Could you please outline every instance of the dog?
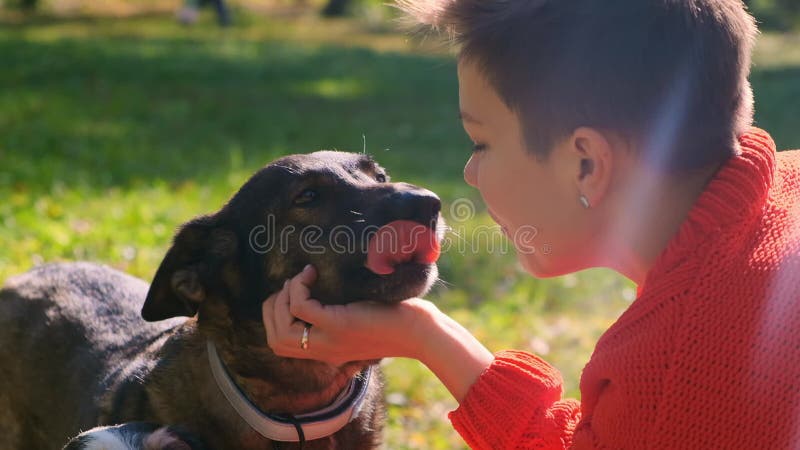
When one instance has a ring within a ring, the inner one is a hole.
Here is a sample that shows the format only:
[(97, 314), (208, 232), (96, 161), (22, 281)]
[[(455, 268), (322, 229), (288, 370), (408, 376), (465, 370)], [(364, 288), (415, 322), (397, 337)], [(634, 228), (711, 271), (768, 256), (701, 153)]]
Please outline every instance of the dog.
[[(328, 305), (360, 301), (397, 302), (427, 293), (438, 275), (434, 256), (413, 249), (396, 252), (374, 249), (377, 236), (402, 229), (391, 225), (412, 223), (420, 227), (415, 236), (430, 240), (421, 247), (436, 250), (443, 231), (440, 200), (434, 193), (410, 184), (391, 182), (388, 173), (368, 155), (329, 151), (280, 158), (254, 174), (218, 212), (193, 219), (181, 226), (150, 284), (104, 266), (84, 262), (47, 264), (7, 280), (0, 298), (0, 449), (56, 448), (81, 431), (97, 426), (123, 424), (113, 431), (123, 435), (162, 433), (176, 427), (184, 433), (184, 448), (191, 448), (193, 439), (210, 449), (373, 449), (380, 445), (385, 412), (378, 361), (355, 361), (335, 367), (322, 362), (278, 357), (267, 347), (260, 304), (309, 263), (317, 267), (318, 277), (311, 289), (312, 297)], [(98, 449), (91, 444), (112, 431), (104, 427), (88, 431), (72, 442), (70, 449)], [(154, 424), (143, 428), (130, 427), (131, 422)], [(411, 239), (407, 236), (398, 240), (407, 247)]]

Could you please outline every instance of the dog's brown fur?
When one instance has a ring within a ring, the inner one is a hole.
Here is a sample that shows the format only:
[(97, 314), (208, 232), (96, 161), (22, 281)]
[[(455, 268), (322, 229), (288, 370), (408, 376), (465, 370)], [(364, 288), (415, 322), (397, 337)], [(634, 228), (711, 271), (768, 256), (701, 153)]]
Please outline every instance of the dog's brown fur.
[[(181, 426), (215, 449), (271, 449), (271, 443), (248, 427), (228, 404), (216, 386), (209, 368), (205, 347), (206, 339), (212, 340), (236, 382), (264, 412), (298, 414), (327, 405), (358, 372), (376, 361), (359, 361), (336, 367), (319, 362), (276, 357), (268, 348), (261, 320), (261, 302), (308, 263), (316, 265), (319, 275), (312, 289), (313, 297), (330, 304), (369, 300), (393, 302), (426, 293), (436, 275), (435, 265), (406, 264), (387, 277), (375, 275), (364, 267), (365, 248), (359, 245), (354, 251), (339, 252), (323, 237), (337, 226), (347, 226), (354, 236), (393, 220), (406, 219), (438, 227), (439, 200), (431, 192), (403, 183), (386, 183), (384, 170), (364, 155), (335, 152), (320, 152), (283, 158), (262, 169), (217, 213), (192, 220), (180, 229), (148, 289), (145, 283), (105, 267), (84, 263), (46, 265), (9, 280), (0, 297), (0, 448), (57, 448), (81, 430), (100, 425), (139, 421)], [(369, 394), (357, 418), (331, 437), (307, 442), (303, 449), (370, 449), (378, 446), (384, 415), (379, 375), (375, 370)], [(321, 252), (308, 252), (297, 233), (285, 239), (285, 253), (278, 246), (267, 251), (256, 238), (294, 226), (298, 229), (312, 225), (322, 230)], [(309, 203), (300, 198), (310, 188), (317, 193)], [(141, 314), (150, 324), (139, 320), (137, 310), (146, 298)], [(296, 444), (282, 443), (280, 449), (299, 448)], [(175, 316), (192, 316), (187, 321)]]

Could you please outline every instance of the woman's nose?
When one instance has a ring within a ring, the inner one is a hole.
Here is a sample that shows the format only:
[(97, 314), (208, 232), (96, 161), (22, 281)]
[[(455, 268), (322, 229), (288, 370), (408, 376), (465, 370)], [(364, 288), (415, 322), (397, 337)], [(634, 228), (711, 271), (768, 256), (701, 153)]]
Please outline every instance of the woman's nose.
[(464, 168), (464, 179), (467, 184), (473, 187), (477, 188), (477, 178), (479, 159), (478, 155), (474, 154), (470, 157)]

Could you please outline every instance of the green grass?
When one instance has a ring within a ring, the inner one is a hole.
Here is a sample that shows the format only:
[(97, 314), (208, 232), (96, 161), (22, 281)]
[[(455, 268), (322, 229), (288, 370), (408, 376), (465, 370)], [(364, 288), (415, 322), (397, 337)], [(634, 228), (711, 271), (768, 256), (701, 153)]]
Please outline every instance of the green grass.
[[(491, 222), (480, 206), (476, 218), (453, 222), (449, 207), (460, 197), (480, 203), (477, 195), (460, 178), (470, 147), (457, 118), (457, 88), (453, 58), (409, 42), (401, 35), (384, 31), (369, 32), (353, 21), (324, 22), (308, 17), (274, 19), (240, 14), (238, 27), (220, 31), (207, 16), (196, 28), (176, 26), (168, 15), (127, 19), (38, 19), (0, 25), (0, 199), (0, 281), (44, 261), (81, 259), (104, 262), (147, 280), (152, 277), (176, 227), (196, 215), (216, 210), (258, 167), (281, 155), (327, 148), (361, 151), (365, 146), (397, 178), (437, 190), (445, 202), (444, 215), (465, 232)], [(563, 371), (568, 395), (578, 396), (577, 380), (598, 336), (634, 298), (633, 285), (608, 271), (596, 270), (541, 282), (522, 273), (512, 254), (448, 251), (441, 259), (442, 276), (448, 283), (429, 296), (493, 349), (516, 348), (538, 351)], [(456, 405), (426, 369), (411, 360), (386, 361), (390, 412), (387, 449), (451, 449), (465, 446), (446, 421), (446, 413)], [(800, 61), (796, 37), (768, 35), (761, 38), (754, 77), (758, 124), (772, 132), (780, 147), (800, 147)]]

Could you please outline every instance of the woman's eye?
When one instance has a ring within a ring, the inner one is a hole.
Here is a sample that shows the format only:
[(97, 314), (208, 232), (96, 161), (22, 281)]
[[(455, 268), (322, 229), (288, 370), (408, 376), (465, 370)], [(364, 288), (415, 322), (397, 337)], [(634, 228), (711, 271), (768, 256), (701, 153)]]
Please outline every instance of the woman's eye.
[(487, 146), (486, 144), (474, 144), (472, 150), (475, 154), (476, 153), (486, 150)]
[(295, 198), (294, 203), (296, 205), (306, 205), (310, 203), (315, 200), (318, 196), (318, 194), (315, 190), (311, 189), (307, 189), (303, 191)]
[(376, 181), (380, 183), (384, 183), (387, 181), (385, 175), (380, 173), (376, 175)]

